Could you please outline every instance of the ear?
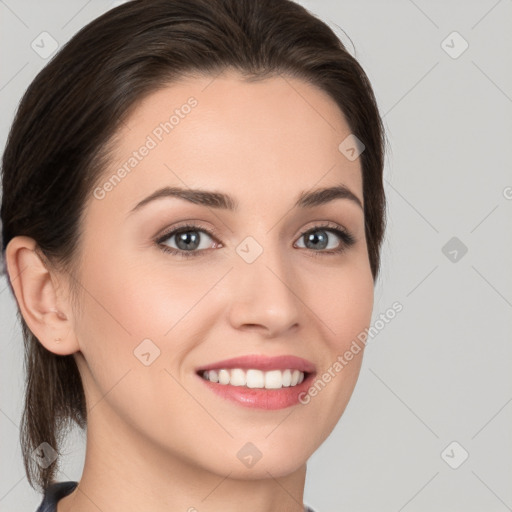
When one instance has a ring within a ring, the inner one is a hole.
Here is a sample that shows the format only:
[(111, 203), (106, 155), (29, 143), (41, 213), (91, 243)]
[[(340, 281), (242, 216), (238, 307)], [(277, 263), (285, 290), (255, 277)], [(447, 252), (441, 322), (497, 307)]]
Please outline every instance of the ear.
[(68, 355), (81, 350), (75, 335), (72, 320), (72, 312), (69, 301), (60, 297), (62, 291), (59, 285), (58, 276), (47, 268), (36, 249), (36, 244), (33, 239), (25, 236), (15, 236), (6, 247), (6, 265), (9, 279), (13, 289), (22, 315), (29, 329), (46, 349), (58, 355)]

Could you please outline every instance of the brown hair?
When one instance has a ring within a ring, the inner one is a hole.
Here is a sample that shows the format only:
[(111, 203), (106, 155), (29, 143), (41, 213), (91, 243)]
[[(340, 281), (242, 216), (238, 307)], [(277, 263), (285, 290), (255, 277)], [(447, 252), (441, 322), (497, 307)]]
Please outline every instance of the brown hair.
[[(365, 144), (365, 150), (361, 155), (365, 225), (369, 259), (374, 282), (379, 272), (380, 250), (385, 228), (385, 198), (383, 186), (383, 168), (385, 134), (373, 92), (366, 74), (328, 25), (291, 0), (134, 0), (107, 12), (80, 30), (34, 79), (23, 96), (10, 131), (2, 162), (3, 197), (1, 211), (3, 228), (2, 255), (10, 239), (18, 235), (30, 236), (47, 265), (69, 273), (72, 296), (78, 300), (81, 289), (74, 276), (79, 267), (81, 222), (93, 187), (100, 179), (109, 155), (109, 144), (123, 120), (146, 95), (189, 74), (215, 75), (228, 68), (237, 69), (248, 81), (282, 73), (307, 81), (327, 93), (344, 113), (353, 134)], [(73, 356), (59, 356), (47, 350), (27, 327), (18, 307), (24, 341), (26, 385), (20, 436), (25, 469), (30, 486), (44, 490), (55, 479), (59, 460), (45, 468), (35, 463), (30, 454), (45, 441), (58, 452), (67, 428), (75, 423), (84, 430), (87, 423), (86, 401), (78, 369)]]

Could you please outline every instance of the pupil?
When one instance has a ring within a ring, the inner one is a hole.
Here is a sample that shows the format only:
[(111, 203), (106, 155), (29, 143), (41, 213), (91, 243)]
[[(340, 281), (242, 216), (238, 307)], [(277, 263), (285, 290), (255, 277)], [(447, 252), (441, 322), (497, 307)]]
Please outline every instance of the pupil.
[[(194, 232), (188, 231), (189, 232), (184, 232), (180, 234), (179, 234), (177, 243), (179, 248), (185, 250), (189, 249), (193, 249), (197, 248), (199, 238), (197, 234), (194, 234)], [(183, 241), (184, 247), (180, 247), (180, 245)], [(193, 247), (188, 246), (191, 242), (193, 245)]]
[[(311, 241), (315, 244), (317, 244), (312, 247), (317, 247), (320, 245), (316, 242), (320, 241), (320, 244), (321, 248), (325, 248), (327, 241), (327, 239), (325, 231), (317, 231), (313, 233), (311, 233), (308, 237), (308, 242)], [(320, 235), (316, 234), (320, 232)]]

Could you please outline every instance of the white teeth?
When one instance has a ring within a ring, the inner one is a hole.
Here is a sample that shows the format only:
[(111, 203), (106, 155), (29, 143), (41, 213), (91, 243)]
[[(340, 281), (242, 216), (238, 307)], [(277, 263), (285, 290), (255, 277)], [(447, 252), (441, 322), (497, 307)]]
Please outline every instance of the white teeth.
[(240, 369), (235, 369), (231, 370), (230, 382), (229, 383), (234, 386), (245, 386), (246, 384), (246, 375), (244, 371)]
[(265, 388), (270, 389), (278, 389), (282, 387), (282, 374), (280, 370), (272, 370), (274, 371), (269, 371), (265, 373)]
[(257, 369), (251, 369), (245, 370), (238, 368), (234, 369), (224, 369), (204, 371), (202, 377), (207, 380), (224, 385), (243, 386), (251, 388), (279, 389), (283, 387), (287, 387), (294, 386), (304, 381), (305, 374), (297, 369), (273, 370), (265, 372)]
[(230, 374), (228, 370), (222, 369), (220, 370), (219, 371), (219, 383), (222, 384), (229, 384), (230, 380)]
[(261, 370), (251, 369), (246, 371), (246, 383), (247, 387), (252, 388), (264, 388), (264, 374)]

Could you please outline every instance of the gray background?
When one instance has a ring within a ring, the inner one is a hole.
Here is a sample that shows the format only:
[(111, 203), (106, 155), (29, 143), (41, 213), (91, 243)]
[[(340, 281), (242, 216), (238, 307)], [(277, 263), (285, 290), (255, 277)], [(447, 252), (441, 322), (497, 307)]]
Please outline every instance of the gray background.
[[(512, 340), (512, 171), (512, 69), (512, 0), (453, 1), (399, 0), (388, 1), (302, 0), (302, 4), (331, 25), (364, 67), (375, 90), (391, 146), (385, 169), (389, 221), (383, 251), (383, 269), (376, 287), (374, 319), (399, 300), (404, 309), (369, 342), (356, 390), (337, 428), (309, 461), (305, 501), (320, 511), (512, 511)], [(3, 149), (15, 108), (26, 87), (47, 61), (31, 49), (31, 42), (45, 30), (61, 44), (92, 19), (119, 2), (95, 0), (0, 0), (0, 142)], [(2, 276), (0, 283), (2, 368), (0, 417), (1, 445), (0, 510), (35, 510), (41, 498), (28, 484), (23, 469), (18, 437), (23, 385), (21, 332), (17, 324), (15, 303)], [(78, 431), (68, 438), (61, 480), (80, 480), (85, 441)], [(456, 470), (452, 467), (460, 463), (465, 450), (470, 455)], [(470, 45), (461, 55), (464, 39)], [(453, 246), (442, 249), (454, 237)]]

